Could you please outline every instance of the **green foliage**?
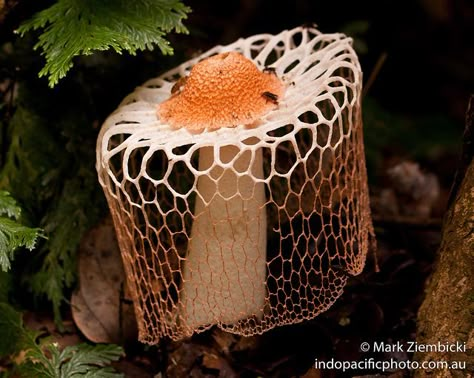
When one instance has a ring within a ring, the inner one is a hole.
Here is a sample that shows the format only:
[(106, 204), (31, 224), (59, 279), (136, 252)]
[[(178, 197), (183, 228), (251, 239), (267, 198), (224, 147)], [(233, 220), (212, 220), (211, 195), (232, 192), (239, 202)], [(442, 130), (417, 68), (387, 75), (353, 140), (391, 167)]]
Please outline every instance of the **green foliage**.
[(22, 336), (23, 329), (22, 324), (21, 314), (16, 311), (8, 304), (0, 302), (0, 358), (16, 352), (20, 350), (20, 343)]
[(77, 176), (66, 181), (57, 203), (51, 208), (42, 221), (45, 231), (50, 236), (45, 248), (46, 256), (40, 271), (32, 275), (28, 280), (35, 292), (45, 294), (52, 301), (56, 320), (60, 319), (59, 309), (64, 297), (64, 290), (73, 286), (76, 278), (76, 252), (83, 234), (98, 218), (98, 210), (91, 201), (94, 197), (94, 190), (96, 182), (95, 172), (91, 166), (90, 171), (82, 170)]
[(14, 257), (14, 251), (20, 247), (25, 247), (30, 250), (33, 249), (40, 234), (40, 229), (27, 227), (17, 222), (21, 214), (21, 208), (17, 205), (15, 200), (11, 197), (9, 193), (5, 191), (0, 191), (0, 268), (5, 272), (9, 270), (11, 265), (11, 261)]
[(138, 0), (134, 1), (122, 0), (58, 0), (54, 5), (36, 14), (32, 19), (21, 25), (18, 31), (22, 36), (31, 29), (44, 29), (34, 49), (41, 48), (46, 59), (46, 64), (40, 72), (40, 76), (48, 76), (51, 88), (71, 69), (73, 57), (80, 55), (89, 55), (98, 50), (107, 50), (111, 48), (120, 54), (124, 50), (134, 55), (138, 50), (151, 49), (157, 45), (163, 54), (172, 54), (173, 50), (165, 38), (166, 33), (173, 31), (187, 34), (187, 30), (182, 23), (190, 9), (177, 0)]
[(124, 350), (120, 347), (115, 345), (96, 345), (80, 344), (66, 347), (61, 351), (56, 343), (51, 343), (41, 349), (36, 347), (28, 350), (27, 357), (28, 361), (21, 366), (19, 370), (22, 376), (28, 377), (33, 376), (37, 377), (64, 378), (116, 378), (123, 377), (123, 374), (117, 373), (113, 368), (108, 366), (111, 362), (116, 361), (122, 356)]
[(76, 276), (76, 251), (83, 233), (99, 219), (103, 197), (98, 185), (94, 166), (95, 158), (95, 131), (91, 126), (90, 121), (78, 110), (82, 105), (78, 99), (74, 99), (77, 108), (67, 106), (67, 100), (59, 93), (46, 94), (37, 89), (34, 97), (27, 87), (22, 87), (17, 100), (18, 105), (10, 123), (10, 142), (5, 164), (0, 173), (0, 187), (14, 194), (25, 210), (26, 217), (30, 224), (37, 224), (42, 228), (47, 239), (39, 245), (32, 259), (27, 262), (21, 280), (34, 294), (35, 299), (45, 296), (52, 302), (56, 321), (60, 325), (60, 307), (75, 282)]
[(39, 233), (39, 229), (31, 228), (22, 225), (10, 219), (4, 217), (0, 217), (0, 266), (3, 271), (8, 271), (11, 265), (11, 261), (14, 257), (14, 252), (16, 248), (23, 246), (31, 250), (34, 248)]
[(7, 272), (0, 270), (0, 302), (8, 302), (10, 294), (13, 288), (13, 281), (11, 271)]
[[(45, 118), (41, 116), (41, 112), (35, 111), (36, 106), (30, 99), (28, 93), (22, 92), (19, 99), (20, 104), (16, 110), (10, 122), (10, 143), (6, 161), (0, 175), (0, 187), (6, 188), (11, 192), (25, 205), (26, 215), (33, 223), (47, 225), (42, 220), (42, 209), (50, 205), (60, 190), (60, 180), (67, 164), (70, 160), (62, 148), (54, 130)], [(42, 283), (37, 286), (32, 285), (31, 289), (37, 294), (47, 294), (49, 299), (53, 301), (56, 319), (59, 319), (59, 305), (64, 295), (62, 290), (64, 286), (61, 274), (61, 261), (57, 260), (46, 266), (46, 263), (38, 259), (38, 252), (36, 252), (28, 270), (39, 270), (39, 274), (44, 271), (50, 281), (56, 279), (55, 291)], [(40, 245), (43, 255), (47, 256), (49, 239), (46, 244)], [(52, 227), (48, 227), (46, 235), (50, 236)], [(27, 282), (34, 276), (23, 278)], [(53, 269), (58, 265), (58, 269)]]
[(18, 206), (16, 202), (7, 191), (1, 191), (0, 189), (0, 215), (6, 214), (8, 217), (12, 218), (17, 219), (20, 217), (21, 213), (21, 208)]
[(84, 377), (94, 378), (105, 377), (116, 378), (124, 376), (116, 372), (109, 366), (111, 362), (116, 361), (123, 355), (123, 349), (116, 345), (96, 345), (80, 344), (72, 346), (67, 346), (61, 351), (56, 343), (51, 342), (49, 338), (42, 338), (40, 333), (25, 328), (22, 321), (21, 314), (13, 309), (9, 304), (0, 303), (0, 349), (0, 357), (25, 351), (25, 357), (17, 368), (19, 375), (23, 377), (75, 378)]
[(40, 114), (30, 99), (36, 100), (28, 93), (21, 91), (19, 100), (19, 104), (9, 124), (10, 134), (10, 141), (5, 164), (0, 173), (0, 188), (8, 190), (22, 205), (25, 212), (24, 216), (33, 223), (38, 224), (38, 216), (40, 211), (51, 199), (59, 189), (58, 184), (60, 176), (68, 160), (63, 151), (52, 126), (48, 120)]

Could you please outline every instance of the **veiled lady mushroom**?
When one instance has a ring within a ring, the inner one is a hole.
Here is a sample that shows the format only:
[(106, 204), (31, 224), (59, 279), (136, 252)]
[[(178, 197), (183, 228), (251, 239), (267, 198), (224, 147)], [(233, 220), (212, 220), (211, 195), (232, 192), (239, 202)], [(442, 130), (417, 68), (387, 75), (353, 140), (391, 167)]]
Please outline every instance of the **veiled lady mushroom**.
[(362, 76), (351, 39), (341, 34), (323, 34), (313, 28), (301, 27), (275, 35), (263, 34), (239, 40), (229, 46), (219, 46), (147, 83), (128, 96), (102, 127), (97, 144), (97, 170), (112, 213), (138, 321), (140, 341), (155, 344), (161, 336), (169, 336), (175, 340), (215, 325), (241, 335), (260, 333), (279, 325), (296, 323), (314, 317), (332, 305), (342, 292), (348, 276), (360, 273), (364, 265), (372, 228), (370, 217), (363, 146), (360, 102)]

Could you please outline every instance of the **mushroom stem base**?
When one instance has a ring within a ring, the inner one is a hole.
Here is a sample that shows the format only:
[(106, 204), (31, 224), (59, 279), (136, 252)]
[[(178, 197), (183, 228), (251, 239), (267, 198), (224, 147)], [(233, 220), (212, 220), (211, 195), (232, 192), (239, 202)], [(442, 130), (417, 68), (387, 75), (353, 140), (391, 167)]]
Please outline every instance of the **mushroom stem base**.
[[(267, 224), (265, 206), (265, 184), (254, 179), (263, 177), (262, 150), (244, 151), (237, 157), (239, 150), (234, 146), (224, 146), (219, 151), (220, 160), (225, 163), (233, 161), (232, 168), (224, 168), (217, 166), (211, 169), (208, 175), (200, 176), (197, 183), (198, 193), (196, 197), (195, 216), (188, 248), (188, 256), (184, 266), (182, 294), (183, 312), (181, 319), (183, 326), (193, 329), (217, 323), (233, 323), (252, 316), (260, 317), (263, 313), (265, 298)], [(214, 150), (210, 146), (200, 149), (199, 164), (200, 170), (205, 170), (212, 166), (214, 159)]]

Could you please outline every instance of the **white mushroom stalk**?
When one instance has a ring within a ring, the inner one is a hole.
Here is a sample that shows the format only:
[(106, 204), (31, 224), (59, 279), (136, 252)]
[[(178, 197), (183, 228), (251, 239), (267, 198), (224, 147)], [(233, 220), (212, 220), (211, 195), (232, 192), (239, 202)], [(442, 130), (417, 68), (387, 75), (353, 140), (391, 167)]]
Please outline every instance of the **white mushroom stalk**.
[(166, 335), (176, 340), (214, 326), (242, 335), (261, 333), (274, 327), (313, 318), (330, 307), (341, 294), (348, 277), (362, 271), (373, 230), (370, 216), (361, 123), (361, 70), (350, 39), (341, 34), (323, 34), (313, 28), (300, 27), (274, 35), (265, 34), (239, 40), (229, 46), (219, 46), (137, 88), (103, 124), (97, 143), (97, 169), (113, 218), (138, 321), (140, 341), (153, 344)]
[[(265, 283), (266, 275), (266, 256), (267, 228), (265, 204), (266, 200), (263, 183), (256, 183), (255, 178), (263, 178), (262, 150), (257, 150), (254, 155), (250, 151), (240, 154), (233, 145), (219, 148), (219, 158), (226, 162), (235, 161), (231, 168), (226, 169), (219, 166), (210, 169), (208, 174), (199, 178), (197, 188), (200, 195), (196, 200), (195, 212), (196, 216), (192, 229), (188, 255), (183, 274), (183, 305), (185, 322), (193, 328), (218, 323), (233, 323), (250, 316), (262, 316), (266, 295)], [(205, 147), (200, 150), (199, 161), (200, 170), (213, 165), (215, 156), (213, 147)]]

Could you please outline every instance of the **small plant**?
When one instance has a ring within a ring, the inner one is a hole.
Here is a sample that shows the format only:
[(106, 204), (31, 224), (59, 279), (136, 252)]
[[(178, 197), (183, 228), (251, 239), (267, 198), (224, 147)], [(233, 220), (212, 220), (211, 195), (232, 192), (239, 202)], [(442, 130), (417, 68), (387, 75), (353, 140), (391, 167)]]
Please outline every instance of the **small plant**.
[(72, 346), (68, 346), (61, 350), (57, 343), (51, 341), (50, 337), (45, 337), (39, 332), (33, 331), (24, 327), (20, 313), (15, 310), (8, 304), (0, 303), (0, 341), (0, 357), (11, 355), (16, 356), (13, 369), (21, 377), (75, 378), (80, 377), (102, 377), (113, 378), (124, 377), (109, 366), (111, 362), (116, 361), (123, 355), (123, 349), (117, 345), (107, 344), (98, 345), (80, 344)]

